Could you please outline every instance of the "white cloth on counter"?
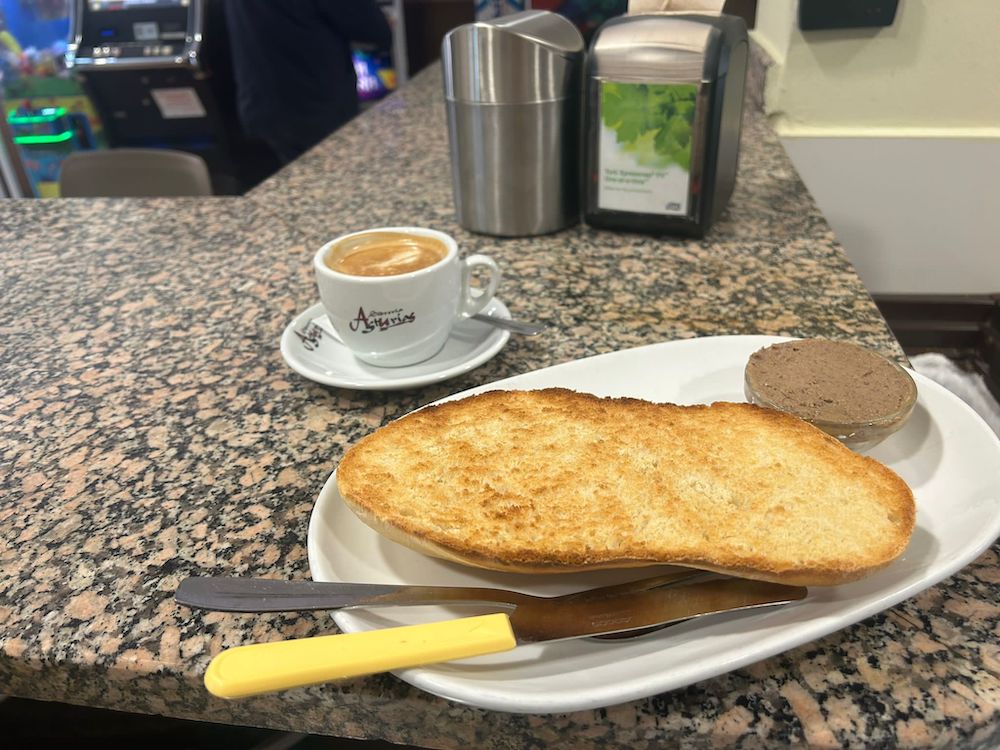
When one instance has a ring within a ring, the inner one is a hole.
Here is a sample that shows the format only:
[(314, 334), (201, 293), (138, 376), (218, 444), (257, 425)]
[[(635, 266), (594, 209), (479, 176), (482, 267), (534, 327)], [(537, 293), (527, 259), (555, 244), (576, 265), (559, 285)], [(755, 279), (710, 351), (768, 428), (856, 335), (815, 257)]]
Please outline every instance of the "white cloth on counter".
[(976, 411), (999, 436), (1000, 434), (1000, 406), (988, 388), (980, 375), (964, 371), (950, 359), (940, 353), (926, 353), (913, 356), (910, 360), (914, 370), (940, 384), (959, 397)]

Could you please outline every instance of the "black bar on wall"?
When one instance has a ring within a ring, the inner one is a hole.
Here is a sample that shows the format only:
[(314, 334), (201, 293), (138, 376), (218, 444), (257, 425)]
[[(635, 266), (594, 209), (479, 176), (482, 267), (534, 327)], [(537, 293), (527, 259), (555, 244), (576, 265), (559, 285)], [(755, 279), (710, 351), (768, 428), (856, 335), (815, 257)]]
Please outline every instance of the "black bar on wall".
[(995, 397), (1000, 401), (1000, 294), (990, 295), (875, 295), (874, 300), (906, 353), (912, 355), (928, 352), (938, 352), (979, 372)]

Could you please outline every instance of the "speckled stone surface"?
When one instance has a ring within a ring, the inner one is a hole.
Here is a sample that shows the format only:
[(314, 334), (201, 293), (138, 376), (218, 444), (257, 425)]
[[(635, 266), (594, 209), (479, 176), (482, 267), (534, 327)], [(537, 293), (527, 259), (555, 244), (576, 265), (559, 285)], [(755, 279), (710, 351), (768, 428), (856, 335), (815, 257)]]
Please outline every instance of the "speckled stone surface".
[[(824, 747), (988, 747), (1000, 742), (1000, 568), (996, 547), (951, 579), (874, 618), (757, 664), (675, 691), (619, 706), (549, 716), (513, 715), (448, 703), (386, 675), (235, 702), (211, 699), (200, 684), (208, 659), (225, 646), (331, 632), (326, 614), (253, 616), (190, 612), (171, 599), (179, 580), (193, 574), (307, 578), (307, 521), (317, 493), (347, 446), (382, 423), (451, 392), (580, 357), (678, 338), (735, 333), (822, 335), (858, 341), (901, 360), (903, 354), (762, 116), (748, 113), (737, 189), (724, 219), (704, 241), (674, 240), (573, 228), (553, 236), (507, 240), (470, 235), (453, 220), (439, 72), (433, 69), (241, 199), (0, 201), (0, 467), (0, 693), (196, 719), (446, 748)], [(507, 271), (501, 294), (515, 316), (550, 321), (554, 327), (541, 338), (515, 338), (489, 363), (455, 380), (401, 392), (359, 392), (320, 386), (293, 373), (282, 360), (277, 341), (289, 319), (315, 301), (309, 260), (318, 243), (347, 230), (387, 224), (420, 224), (455, 233), (465, 251), (489, 251)]]

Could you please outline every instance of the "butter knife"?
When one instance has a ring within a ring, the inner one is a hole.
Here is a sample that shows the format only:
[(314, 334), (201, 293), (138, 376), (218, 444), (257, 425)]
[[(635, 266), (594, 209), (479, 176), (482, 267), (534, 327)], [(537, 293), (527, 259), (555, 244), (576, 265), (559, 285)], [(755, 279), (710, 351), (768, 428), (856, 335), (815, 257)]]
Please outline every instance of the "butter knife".
[(689, 581), (640, 590), (625, 590), (621, 593), (593, 596), (593, 592), (507, 604), (513, 611), (401, 627), (240, 646), (220, 652), (210, 663), (204, 679), (207, 690), (220, 698), (238, 698), (382, 672), (507, 651), (526, 644), (630, 632), (712, 614), (788, 603), (806, 597), (806, 588), (736, 578), (692, 577)]
[[(542, 597), (496, 588), (299, 581), (234, 577), (196, 577), (184, 578), (175, 593), (177, 603), (193, 608), (227, 612), (255, 613), (324, 610), (424, 604), (471, 603), (514, 605), (532, 601), (552, 601), (554, 597)], [(591, 589), (557, 598), (600, 597), (650, 589), (712, 574), (692, 569), (681, 569), (638, 581)]]

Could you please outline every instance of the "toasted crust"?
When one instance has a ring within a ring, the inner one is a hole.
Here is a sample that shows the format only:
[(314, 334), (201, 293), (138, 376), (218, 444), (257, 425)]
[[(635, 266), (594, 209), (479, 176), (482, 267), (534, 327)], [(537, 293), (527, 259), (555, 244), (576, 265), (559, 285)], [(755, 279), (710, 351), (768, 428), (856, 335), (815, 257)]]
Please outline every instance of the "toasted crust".
[(371, 433), (347, 452), (336, 473), (339, 492), (359, 518), (389, 538), (429, 555), (483, 568), (529, 573), (561, 572), (667, 563), (796, 585), (829, 585), (857, 580), (888, 564), (906, 548), (916, 520), (912, 493), (903, 480), (878, 461), (856, 454), (803, 420), (749, 404), (717, 403), (710, 406), (681, 406), (630, 399), (605, 399), (560, 388), (535, 391), (494, 391), (420, 410)]

